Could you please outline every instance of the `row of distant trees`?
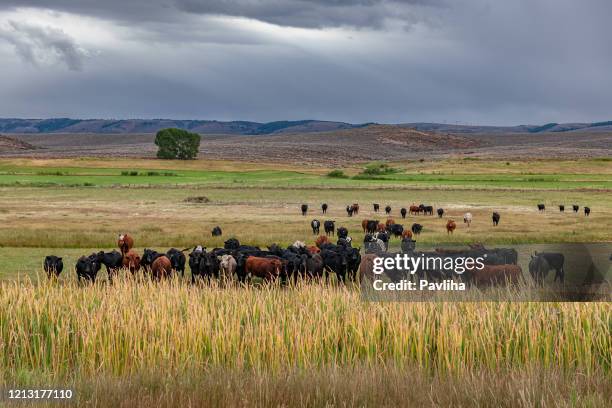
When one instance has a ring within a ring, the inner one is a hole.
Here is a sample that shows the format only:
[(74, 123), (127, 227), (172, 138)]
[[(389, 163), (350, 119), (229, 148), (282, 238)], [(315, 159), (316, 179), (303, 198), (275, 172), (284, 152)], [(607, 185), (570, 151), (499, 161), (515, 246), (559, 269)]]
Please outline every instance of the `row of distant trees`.
[(174, 128), (167, 128), (157, 132), (155, 140), (155, 143), (158, 147), (157, 157), (161, 159), (170, 159), (191, 160), (196, 158), (198, 154), (201, 138), (199, 134), (193, 133), (182, 129)]

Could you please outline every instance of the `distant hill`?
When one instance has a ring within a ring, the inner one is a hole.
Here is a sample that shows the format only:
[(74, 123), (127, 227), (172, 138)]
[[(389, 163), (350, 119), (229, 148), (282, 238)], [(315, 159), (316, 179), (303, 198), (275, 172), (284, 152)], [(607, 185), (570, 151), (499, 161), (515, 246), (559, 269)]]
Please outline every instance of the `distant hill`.
[(55, 119), (0, 119), (0, 132), (9, 133), (104, 133), (108, 134), (117, 133), (154, 133), (163, 128), (174, 127), (183, 129), (202, 134), (226, 134), (259, 135), (279, 133), (304, 133), (350, 129), (363, 126), (340, 122), (310, 120), (292, 121), (283, 121), (263, 123), (244, 121), (234, 121), (226, 122), (211, 120), (179, 120), (157, 119), (146, 120), (142, 119), (111, 120), (105, 119), (89, 119), (83, 120), (63, 118)]
[[(187, 120), (155, 119), (125, 119), (121, 120), (101, 119), (84, 119), (55, 118), (51, 119), (0, 119), (0, 132), (25, 134), (30, 133), (70, 133), (135, 134), (154, 133), (163, 128), (174, 127), (202, 134), (262, 135), (328, 132), (365, 127), (373, 123), (355, 124), (343, 122), (311, 120), (287, 121), (279, 121), (264, 123), (245, 121)], [(591, 123), (550, 123), (542, 125), (496, 126), (460, 125), (433, 123), (404, 123), (390, 126), (442, 133), (462, 134), (505, 133), (543, 133), (581, 131), (591, 132), (612, 131), (612, 121)]]

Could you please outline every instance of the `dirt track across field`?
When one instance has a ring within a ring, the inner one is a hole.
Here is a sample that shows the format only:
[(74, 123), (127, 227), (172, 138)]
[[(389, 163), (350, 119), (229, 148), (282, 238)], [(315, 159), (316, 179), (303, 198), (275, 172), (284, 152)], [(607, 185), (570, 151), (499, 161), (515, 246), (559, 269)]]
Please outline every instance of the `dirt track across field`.
[[(208, 158), (268, 162), (324, 164), (328, 165), (383, 160), (393, 161), (454, 156), (506, 158), (567, 158), (612, 157), (612, 133), (592, 133), (568, 132), (533, 134), (482, 134), (456, 135), (426, 132), (386, 125), (372, 125), (364, 128), (326, 132), (302, 134), (253, 135), (202, 135), (200, 158)], [(6, 143), (0, 144), (0, 157), (27, 157), (50, 158), (77, 157), (154, 157), (156, 150), (153, 134), (17, 134), (3, 136)]]

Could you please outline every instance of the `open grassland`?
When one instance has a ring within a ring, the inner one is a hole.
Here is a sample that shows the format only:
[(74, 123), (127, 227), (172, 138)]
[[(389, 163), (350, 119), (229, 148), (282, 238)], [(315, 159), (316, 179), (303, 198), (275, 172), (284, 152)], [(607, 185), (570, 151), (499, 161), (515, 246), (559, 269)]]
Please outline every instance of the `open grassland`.
[[(387, 404), (400, 403), (403, 393), (390, 390), (400, 385), (400, 380), (413, 378), (416, 384), (439, 383), (449, 395), (432, 395), (430, 387), (414, 388), (410, 382), (403, 385), (409, 401), (469, 401), (491, 404), (503, 397), (509, 398), (504, 406), (528, 405), (535, 402), (551, 405), (576, 403), (604, 406), (610, 395), (611, 344), (612, 310), (608, 304), (483, 302), (479, 303), (363, 303), (357, 291), (314, 284), (285, 288), (274, 286), (250, 287), (191, 287), (171, 282), (156, 284), (120, 280), (113, 286), (77, 287), (73, 284), (1, 283), (0, 294), (0, 370), (4, 384), (74, 384), (79, 389), (130, 388), (140, 383), (171, 405), (164, 393), (182, 394), (174, 389), (162, 391), (164, 383), (185, 387), (188, 398), (197, 398), (196, 385), (199, 381), (219, 399), (222, 391), (204, 373), (219, 371), (219, 382), (254, 385), (234, 391), (250, 394), (236, 401), (265, 403), (266, 398), (298, 398), (292, 392), (304, 393), (302, 398), (332, 398), (334, 383), (350, 404), (350, 391), (356, 393), (354, 403), (369, 401), (363, 390), (380, 389), (372, 395), (393, 394)], [(329, 373), (330, 383), (318, 397), (314, 391), (320, 374)], [(353, 372), (343, 385), (341, 376)], [(146, 377), (146, 373), (164, 373), (157, 377)], [(285, 378), (274, 386), (271, 378)], [(560, 394), (554, 394), (552, 386), (558, 387)]]

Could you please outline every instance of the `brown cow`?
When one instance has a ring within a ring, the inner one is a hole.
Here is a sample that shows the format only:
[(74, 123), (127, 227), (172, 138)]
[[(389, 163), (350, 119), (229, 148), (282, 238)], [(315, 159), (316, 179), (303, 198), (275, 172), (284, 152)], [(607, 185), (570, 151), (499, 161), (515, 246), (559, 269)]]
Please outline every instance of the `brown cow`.
[(364, 219), (362, 222), (362, 228), (364, 233), (368, 232), (367, 231), (367, 226), (369, 221), (368, 219)]
[(133, 239), (130, 235), (126, 233), (127, 234), (120, 234), (118, 237), (118, 241), (117, 243), (122, 255), (125, 255), (129, 250), (133, 248), (134, 244), (134, 240)]
[(321, 252), (320, 248), (316, 246), (307, 246), (306, 248), (310, 254), (314, 254), (319, 253)]
[(127, 269), (133, 274), (139, 270), (140, 268), (140, 257), (134, 250), (130, 250), (124, 255), (123, 256), (123, 267)]
[(170, 275), (172, 270), (172, 266), (169, 258), (163, 255), (154, 260), (151, 266), (152, 277), (157, 280), (171, 276)]
[(386, 227), (388, 227), (393, 224), (395, 224), (395, 220), (391, 218), (388, 218), (385, 223)]
[(358, 278), (362, 283), (365, 279), (373, 281), (375, 277), (375, 275), (373, 271), (374, 267), (374, 261), (378, 256), (375, 254), (364, 254), (362, 258), (358, 271)]
[(326, 243), (330, 243), (330, 242), (327, 236), (320, 235), (317, 239), (316, 238), (315, 244), (318, 248), (322, 247), (320, 246)]
[(411, 239), (413, 235), (412, 231), (408, 229), (405, 229), (402, 233), (402, 239), (409, 238)]
[(510, 264), (508, 265), (484, 265), (483, 269), (474, 269), (470, 270), (471, 282), (477, 286), (481, 286), (500, 285), (504, 286), (508, 283), (515, 285), (519, 283), (522, 279), (522, 271), (521, 266)]
[(379, 223), (377, 227), (377, 232), (385, 232), (386, 230), (386, 225), (382, 223)]
[(412, 215), (418, 215), (420, 212), (421, 211), (419, 206), (413, 205), (411, 205), (409, 209), (409, 213)]
[(446, 226), (447, 234), (452, 234), (456, 228), (457, 227), (455, 221), (453, 220), (448, 220)]
[(283, 268), (282, 262), (278, 259), (270, 258), (252, 257), (248, 257), (246, 261), (245, 268), (247, 275), (250, 274), (253, 276), (262, 278), (265, 280), (271, 280), (275, 279), (279, 277)]

